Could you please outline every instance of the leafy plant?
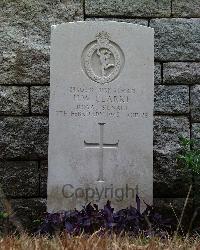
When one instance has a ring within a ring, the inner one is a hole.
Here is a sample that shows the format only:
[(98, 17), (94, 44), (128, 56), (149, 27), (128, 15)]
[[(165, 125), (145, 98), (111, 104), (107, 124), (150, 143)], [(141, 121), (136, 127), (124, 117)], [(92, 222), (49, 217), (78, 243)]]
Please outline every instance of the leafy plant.
[(90, 202), (86, 207), (85, 205), (81, 211), (76, 210), (70, 211), (65, 211), (57, 213), (47, 213), (42, 224), (40, 226), (37, 232), (39, 234), (48, 234), (53, 235), (53, 234), (65, 231), (66, 232), (73, 235), (80, 235), (82, 232), (91, 234), (99, 230), (99, 234), (107, 232), (122, 233), (127, 233), (134, 236), (142, 234), (146, 236), (166, 236), (168, 232), (172, 229), (171, 220), (163, 218), (160, 214), (156, 213), (153, 207), (147, 204), (146, 203), (146, 208), (142, 214), (140, 211), (140, 200), (138, 196), (136, 198), (137, 205), (137, 209), (131, 206), (127, 208), (115, 212), (111, 205), (109, 200), (103, 209), (98, 209), (98, 207), (95, 203), (93, 206)]
[(8, 217), (8, 213), (4, 212), (5, 211), (0, 211), (0, 219), (7, 219)]
[(183, 137), (178, 137), (180, 138), (180, 142), (182, 149), (181, 153), (179, 154), (178, 154), (177, 158), (178, 160), (180, 165), (186, 167), (194, 174), (200, 174), (200, 149), (198, 145), (198, 142), (195, 140), (188, 139)]

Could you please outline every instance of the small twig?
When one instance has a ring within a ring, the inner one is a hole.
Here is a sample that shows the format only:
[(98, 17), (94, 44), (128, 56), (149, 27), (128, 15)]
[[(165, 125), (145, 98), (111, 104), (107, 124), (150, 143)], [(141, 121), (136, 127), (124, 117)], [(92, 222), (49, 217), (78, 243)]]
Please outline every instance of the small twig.
[(191, 219), (187, 234), (185, 240), (186, 241), (188, 239), (190, 232), (191, 229), (194, 221), (198, 213), (198, 211), (200, 208), (199, 207), (194, 211), (193, 215), (192, 219)]
[(186, 207), (188, 203), (189, 198), (192, 188), (192, 183), (189, 188), (189, 190), (185, 201), (183, 209), (181, 215), (180, 221), (177, 227), (177, 233), (182, 222), (183, 217), (185, 210)]
[[(174, 214), (176, 218), (178, 223), (180, 222), (177, 215), (176, 214), (176, 213), (171, 203), (170, 204), (170, 205)], [(182, 234), (183, 234), (183, 230), (181, 226), (180, 226)], [(177, 233), (176, 231), (175, 237), (176, 239)]]

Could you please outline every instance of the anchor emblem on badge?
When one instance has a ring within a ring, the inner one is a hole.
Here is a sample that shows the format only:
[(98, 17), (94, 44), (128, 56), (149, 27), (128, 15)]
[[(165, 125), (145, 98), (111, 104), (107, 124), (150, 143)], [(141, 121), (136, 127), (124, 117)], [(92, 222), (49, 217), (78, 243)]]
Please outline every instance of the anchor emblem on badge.
[(121, 49), (117, 44), (112, 41), (111, 40), (110, 36), (107, 32), (103, 31), (99, 32), (96, 36), (96, 40), (87, 45), (82, 54), (82, 66), (84, 71), (89, 78), (94, 81), (103, 84), (113, 81), (119, 74), (121, 71), (124, 65), (124, 55)]

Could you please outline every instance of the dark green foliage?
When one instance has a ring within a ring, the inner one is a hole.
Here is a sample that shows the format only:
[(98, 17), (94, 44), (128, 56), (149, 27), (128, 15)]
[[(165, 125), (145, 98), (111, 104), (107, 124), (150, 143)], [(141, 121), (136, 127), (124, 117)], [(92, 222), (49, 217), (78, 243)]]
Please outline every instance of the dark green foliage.
[(200, 174), (200, 149), (196, 140), (192, 140), (182, 137), (180, 137), (180, 142), (182, 149), (181, 153), (180, 154), (179, 153), (177, 157), (179, 164), (179, 166), (188, 168), (188, 170), (194, 174)]
[(4, 219), (8, 218), (8, 214), (6, 212), (0, 211), (0, 219)]

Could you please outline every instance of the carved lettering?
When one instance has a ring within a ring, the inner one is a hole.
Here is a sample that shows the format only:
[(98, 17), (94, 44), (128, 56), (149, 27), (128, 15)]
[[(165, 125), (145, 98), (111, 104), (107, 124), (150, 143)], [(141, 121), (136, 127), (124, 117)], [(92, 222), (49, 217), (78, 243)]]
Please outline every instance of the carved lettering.
[(64, 110), (60, 110), (56, 111), (57, 113), (65, 116), (69, 116), (75, 118), (97, 117), (104, 118), (118, 118), (122, 116), (133, 119), (143, 119), (148, 118), (148, 112), (137, 112), (134, 106), (129, 106), (129, 102), (133, 98), (135, 98), (136, 90), (133, 88), (122, 88), (100, 87), (95, 89), (92, 87), (85, 87), (69, 86), (69, 92), (72, 98), (72, 105), (71, 110)]

